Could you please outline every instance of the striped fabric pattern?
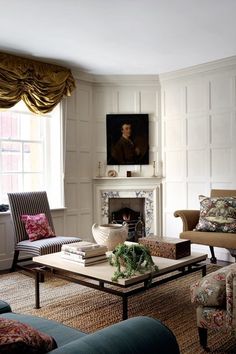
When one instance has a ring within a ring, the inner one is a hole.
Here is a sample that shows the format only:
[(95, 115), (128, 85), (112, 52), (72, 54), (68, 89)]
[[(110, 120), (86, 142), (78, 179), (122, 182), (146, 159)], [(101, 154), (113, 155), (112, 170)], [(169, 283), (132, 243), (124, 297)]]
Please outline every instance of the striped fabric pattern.
[(10, 206), (11, 216), (15, 232), (16, 241), (19, 242), (23, 240), (28, 240), (28, 236), (26, 232), (24, 224), (21, 220), (21, 215), (35, 215), (40, 213), (44, 213), (48, 220), (50, 226), (55, 234), (55, 231), (52, 219), (48, 201), (47, 195), (45, 191), (40, 191), (38, 192), (11, 193), (8, 193), (9, 202)]
[(15, 248), (16, 250), (25, 252), (32, 255), (42, 255), (61, 251), (61, 246), (64, 244), (68, 244), (73, 242), (77, 242), (81, 239), (80, 238), (74, 237), (57, 236), (51, 238), (43, 239), (31, 242), (32, 241), (26, 240), (22, 241), (17, 244)]
[(53, 223), (49, 205), (47, 195), (45, 191), (40, 191), (36, 192), (12, 193), (8, 193), (11, 215), (15, 236), (16, 242), (15, 251), (23, 251), (29, 254), (34, 255), (41, 255), (61, 251), (61, 245), (74, 242), (78, 242), (81, 238), (75, 237), (58, 236), (50, 238), (30, 242), (25, 229), (24, 223), (21, 220), (21, 215), (33, 215), (41, 213), (45, 214), (52, 229), (55, 234), (55, 231)]

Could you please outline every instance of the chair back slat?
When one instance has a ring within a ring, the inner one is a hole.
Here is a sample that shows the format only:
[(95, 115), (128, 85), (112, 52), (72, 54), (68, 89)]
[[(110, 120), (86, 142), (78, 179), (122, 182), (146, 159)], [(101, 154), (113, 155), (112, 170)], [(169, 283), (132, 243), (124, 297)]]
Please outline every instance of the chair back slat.
[(49, 223), (54, 233), (55, 231), (52, 219), (49, 205), (47, 195), (45, 191), (39, 191), (37, 192), (10, 193), (8, 194), (11, 216), (14, 228), (16, 241), (19, 242), (23, 240), (27, 240), (28, 236), (26, 232), (24, 224), (21, 220), (21, 215), (35, 215), (40, 213), (44, 213), (47, 217)]

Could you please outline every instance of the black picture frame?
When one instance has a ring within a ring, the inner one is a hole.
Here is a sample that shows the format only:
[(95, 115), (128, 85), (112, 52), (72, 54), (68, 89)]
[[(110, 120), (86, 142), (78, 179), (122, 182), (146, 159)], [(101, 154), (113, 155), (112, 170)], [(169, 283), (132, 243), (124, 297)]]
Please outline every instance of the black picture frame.
[[(106, 125), (107, 159), (107, 165), (144, 165), (149, 164), (149, 119), (148, 114), (142, 114), (106, 114)], [(128, 139), (125, 139), (124, 135), (128, 128), (129, 129), (129, 133), (132, 132)]]

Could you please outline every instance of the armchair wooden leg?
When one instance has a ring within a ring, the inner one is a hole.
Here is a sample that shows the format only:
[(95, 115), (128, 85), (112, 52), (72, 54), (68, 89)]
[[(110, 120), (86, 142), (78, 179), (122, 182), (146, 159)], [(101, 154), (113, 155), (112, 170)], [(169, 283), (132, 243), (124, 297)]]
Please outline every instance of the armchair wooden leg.
[(214, 264), (218, 263), (217, 262), (217, 258), (215, 257), (214, 248), (213, 246), (209, 246), (212, 258), (211, 256), (210, 261), (210, 262)]
[(16, 271), (16, 266), (18, 261), (19, 251), (15, 250), (12, 264), (10, 271), (12, 272)]
[(234, 259), (236, 263), (236, 250), (234, 249), (229, 249), (231, 255)]
[(209, 348), (207, 346), (207, 330), (206, 328), (198, 327), (198, 331), (199, 335), (200, 344), (203, 348), (205, 351), (209, 351)]

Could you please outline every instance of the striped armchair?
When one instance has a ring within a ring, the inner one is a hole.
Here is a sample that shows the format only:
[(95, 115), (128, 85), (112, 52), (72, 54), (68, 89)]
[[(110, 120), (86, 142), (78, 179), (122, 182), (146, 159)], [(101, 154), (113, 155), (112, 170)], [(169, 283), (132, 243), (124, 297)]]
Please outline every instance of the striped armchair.
[(54, 233), (55, 232), (47, 196), (46, 191), (39, 191), (37, 192), (12, 193), (8, 193), (9, 202), (16, 242), (11, 271), (15, 271), (17, 265), (21, 260), (18, 259), (20, 252), (24, 252), (30, 255), (31, 259), (34, 256), (52, 253), (60, 251), (62, 245), (74, 242), (78, 242), (81, 238), (75, 237), (58, 236), (41, 239), (31, 242), (26, 232), (25, 226), (21, 218), (22, 215), (34, 215), (44, 213), (48, 220), (49, 225)]

